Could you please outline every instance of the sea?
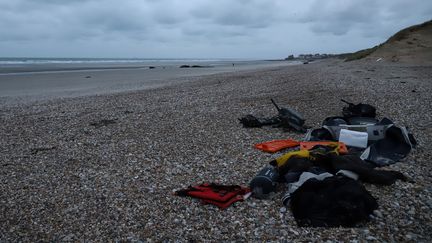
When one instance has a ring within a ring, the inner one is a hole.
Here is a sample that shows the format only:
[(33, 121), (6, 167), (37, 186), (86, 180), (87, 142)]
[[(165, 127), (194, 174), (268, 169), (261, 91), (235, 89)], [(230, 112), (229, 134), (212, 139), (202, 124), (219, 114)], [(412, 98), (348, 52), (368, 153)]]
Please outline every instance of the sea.
[(14, 66), (37, 65), (64, 64), (109, 64), (132, 64), (155, 65), (175, 65), (188, 63), (195, 64), (208, 64), (219, 65), (235, 63), (252, 62), (261, 62), (264, 60), (250, 59), (235, 59), (231, 58), (219, 59), (209, 58), (211, 59), (203, 58), (43, 58), (21, 57), (0, 57), (0, 67)]
[(7, 57), (0, 57), (0, 74), (5, 74), (27, 72), (67, 71), (80, 70), (109, 69), (143, 68), (154, 67), (162, 67), (166, 68), (173, 67), (177, 67), (183, 65), (195, 65), (208, 67), (239, 66), (259, 64), (270, 62), (265, 60), (241, 59), (223, 59), (187, 58), (43, 58), (21, 57), (15, 57), (11, 58)]
[(20, 57), (0, 57), (0, 65), (27, 65), (38, 64), (77, 64), (110, 63), (170, 63), (193, 62), (210, 62), (233, 61), (250, 61), (246, 59), (207, 59), (185, 58), (42, 58)]

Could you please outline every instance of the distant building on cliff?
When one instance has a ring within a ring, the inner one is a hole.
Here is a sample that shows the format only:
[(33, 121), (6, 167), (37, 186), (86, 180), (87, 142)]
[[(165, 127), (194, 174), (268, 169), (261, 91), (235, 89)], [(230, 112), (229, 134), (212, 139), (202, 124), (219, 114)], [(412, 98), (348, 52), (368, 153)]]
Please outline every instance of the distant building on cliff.
[(290, 55), (286, 58), (284, 59), (286, 60), (294, 60), (294, 55)]
[(317, 59), (321, 59), (328, 58), (334, 56), (333, 54), (321, 54), (317, 53), (315, 54), (300, 54), (298, 55), (298, 59), (311, 60)]

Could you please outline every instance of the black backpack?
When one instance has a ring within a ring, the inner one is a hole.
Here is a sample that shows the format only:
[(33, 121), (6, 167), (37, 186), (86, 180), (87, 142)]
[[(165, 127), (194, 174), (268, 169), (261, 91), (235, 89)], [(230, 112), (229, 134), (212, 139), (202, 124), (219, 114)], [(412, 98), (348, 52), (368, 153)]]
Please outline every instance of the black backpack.
[(375, 118), (376, 116), (376, 108), (368, 104), (361, 104), (363, 103), (355, 104), (351, 103), (341, 99), (341, 101), (349, 105), (347, 106), (349, 107), (344, 107), (342, 113), (344, 118), (359, 117), (368, 117)]

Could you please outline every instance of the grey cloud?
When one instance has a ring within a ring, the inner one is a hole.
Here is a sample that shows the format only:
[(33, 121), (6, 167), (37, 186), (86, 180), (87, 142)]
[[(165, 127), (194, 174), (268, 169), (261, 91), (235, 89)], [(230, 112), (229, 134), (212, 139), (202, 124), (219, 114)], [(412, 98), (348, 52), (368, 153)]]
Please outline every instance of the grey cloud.
[(311, 5), (310, 10), (300, 17), (300, 21), (302, 22), (311, 24), (311, 30), (317, 33), (329, 33), (337, 35), (343, 35), (345, 34), (357, 25), (374, 22), (377, 15), (378, 9), (374, 0), (365, 0), (363, 1), (316, 1)]
[[(100, 50), (120, 46), (125, 49), (130, 48), (130, 53), (135, 53), (135, 48), (141, 48), (142, 53), (163, 53), (165, 49), (173, 51), (195, 43), (203, 53), (215, 53), (215, 55), (229, 55), (233, 49), (240, 53), (253, 53), (259, 50), (269, 50), (281, 48), (303, 50), (319, 45), (326, 46), (330, 50), (356, 48), (362, 43), (366, 46), (383, 40), (398, 29), (427, 20), (432, 12), (432, 2), (421, 0), (330, 0), (326, 1), (308, 0), (296, 1), (270, 0), (127, 0), (0, 0), (0, 50), (9, 50), (10, 43), (14, 42), (13, 46), (24, 46), (29, 49), (33, 45), (37, 48), (43, 46), (50, 47), (42, 43), (55, 43), (58, 48), (62, 46), (86, 50), (96, 47)], [(226, 48), (227, 53), (221, 54), (221, 49), (214, 51), (215, 46)], [(355, 45), (348, 42), (349, 38), (357, 40)], [(63, 48), (65, 57), (69, 48)], [(333, 43), (344, 40), (337, 45)], [(255, 48), (248, 52), (247, 48)]]
[(229, 25), (238, 26), (242, 26), (246, 28), (264, 28), (270, 25), (275, 19), (274, 13), (276, 12), (275, 5), (275, 1), (244, 0), (236, 1), (221, 0), (219, 1), (208, 1), (200, 4), (191, 10), (191, 15), (199, 19), (204, 19), (216, 25), (231, 26)]
[[(229, 39), (234, 42), (236, 38), (242, 37), (253, 36), (250, 30), (241, 27), (235, 26), (225, 26), (209, 25), (211, 26), (199, 27), (200, 26), (195, 27), (191, 26), (192, 27), (186, 27), (182, 29), (182, 33), (186, 36), (190, 37), (191, 39), (198, 38), (208, 41), (223, 40)], [(210, 32), (208, 28), (212, 29)]]
[[(96, 13), (93, 7), (80, 13), (74, 16), (78, 17), (78, 23), (82, 26), (88, 28), (92, 28), (110, 31), (126, 31), (144, 29), (147, 23), (140, 18), (137, 18), (136, 12), (131, 12), (126, 8), (118, 8), (114, 9), (110, 8), (105, 8), (101, 7)], [(72, 18), (72, 16), (69, 17)]]
[(250, 15), (250, 13), (245, 12), (241, 12), (231, 11), (219, 16), (215, 18), (216, 22), (222, 25), (226, 25), (243, 26), (249, 28), (263, 28), (267, 27), (270, 23), (269, 19), (269, 15), (268, 18), (264, 18), (261, 14), (257, 15)]
[(431, 11), (423, 11), (424, 8), (432, 10), (432, 2), (426, 3), (421, 0), (403, 1), (405, 0), (387, 0), (377, 1), (373, 0), (353, 1), (344, 1), (340, 0), (332, 1), (320, 1), (316, 0), (304, 14), (298, 17), (298, 21), (309, 24), (310, 28), (313, 32), (323, 34), (327, 33), (337, 35), (344, 35), (353, 30), (361, 30), (364, 36), (370, 36), (380, 34), (384, 36), (389, 35), (386, 30), (395, 25), (394, 29), (388, 31), (393, 32), (405, 24), (409, 25), (413, 24), (413, 19), (418, 19), (418, 21), (426, 20)]
[[(134, 36), (138, 36), (137, 32), (145, 33), (146, 27), (149, 22), (145, 17), (149, 15), (144, 8), (138, 8), (129, 2), (116, 6), (114, 1), (94, 1), (76, 0), (68, 3), (68, 6), (58, 4), (58, 2), (45, 0), (38, 2), (21, 1), (7, 11), (3, 10), (0, 20), (4, 19), (0, 32), (3, 40), (8, 39), (24, 40), (29, 39), (44, 39), (51, 38), (60, 39), (65, 38), (82, 39), (91, 38), (100, 35), (109, 35), (120, 32), (130, 33)], [(14, 18), (6, 17), (13, 14)]]
[(182, 19), (177, 17), (169, 14), (158, 14), (155, 16), (155, 20), (157, 23), (169, 25), (174, 25), (182, 22), (184, 20)]

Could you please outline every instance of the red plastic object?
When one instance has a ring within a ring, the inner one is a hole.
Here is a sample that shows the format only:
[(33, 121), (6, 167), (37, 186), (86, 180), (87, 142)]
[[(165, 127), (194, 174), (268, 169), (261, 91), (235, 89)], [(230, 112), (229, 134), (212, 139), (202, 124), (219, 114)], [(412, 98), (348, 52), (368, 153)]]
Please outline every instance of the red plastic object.
[(206, 184), (205, 184), (198, 186), (194, 186), (192, 190), (187, 193), (188, 195), (189, 196), (197, 198), (210, 200), (213, 201), (226, 202), (226, 201), (231, 199), (243, 191), (243, 190), (240, 186), (237, 188), (230, 190), (213, 190), (210, 185)]
[(265, 152), (274, 153), (286, 148), (288, 148), (295, 147), (300, 145), (300, 142), (290, 139), (286, 139), (284, 140), (275, 140), (258, 144), (254, 145), (254, 147)]
[(203, 204), (212, 204), (220, 208), (221, 209), (225, 209), (232, 205), (234, 203), (238, 201), (242, 201), (244, 200), (242, 196), (236, 196), (226, 202), (222, 202), (214, 201), (206, 199), (204, 199), (202, 200)]
[(211, 183), (205, 183), (195, 186), (191, 186), (185, 189), (180, 190), (175, 192), (175, 195), (180, 196), (187, 196), (200, 199), (202, 203), (207, 204), (212, 204), (217, 206), (222, 209), (224, 209), (236, 202), (245, 200), (250, 194), (250, 189), (246, 187), (243, 187), (235, 185), (222, 185)]

